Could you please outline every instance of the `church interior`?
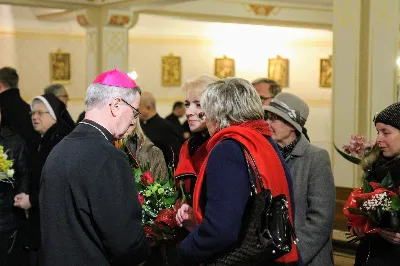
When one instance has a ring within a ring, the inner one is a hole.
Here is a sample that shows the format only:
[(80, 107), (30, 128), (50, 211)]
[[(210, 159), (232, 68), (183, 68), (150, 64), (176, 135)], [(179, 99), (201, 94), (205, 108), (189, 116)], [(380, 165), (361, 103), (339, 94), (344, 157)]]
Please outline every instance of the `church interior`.
[(347, 221), (342, 212), (344, 202), (352, 189), (360, 184), (360, 169), (345, 160), (335, 150), (334, 146), (340, 147), (347, 143), (352, 134), (361, 134), (372, 140), (377, 136), (372, 119), (373, 115), (398, 99), (398, 69), (400, 10), (399, 0), (153, 0), (0, 0), (0, 67), (10, 66), (16, 69), (20, 77), (21, 96), (28, 102), (36, 96), (42, 94), (45, 87), (52, 83), (64, 83), (69, 95), (68, 109), (74, 121), (84, 109), (85, 90), (98, 73), (115, 68), (129, 73), (144, 91), (150, 91), (156, 98), (158, 112), (163, 118), (170, 113), (174, 102), (185, 100), (181, 85), (186, 79), (201, 74), (241, 77), (250, 81), (262, 77), (274, 77), (281, 80), (283, 91), (293, 93), (305, 100), (310, 107), (307, 129), (313, 144), (327, 150), (330, 156), (336, 184), (336, 214), (333, 235), (335, 255), (335, 265), (353, 265), (354, 247), (346, 242)]

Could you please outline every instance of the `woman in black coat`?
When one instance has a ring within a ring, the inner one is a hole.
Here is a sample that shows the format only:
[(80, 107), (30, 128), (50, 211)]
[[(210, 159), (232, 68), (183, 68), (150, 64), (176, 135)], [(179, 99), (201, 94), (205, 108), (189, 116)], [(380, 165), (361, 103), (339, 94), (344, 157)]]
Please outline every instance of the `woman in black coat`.
[(23, 210), (13, 207), (15, 194), (24, 195), (28, 194), (29, 178), (28, 151), (23, 139), (13, 131), (0, 124), (0, 143), (9, 160), (13, 161), (12, 171), (14, 169), (13, 182), (0, 182), (0, 265), (23, 265), (23, 250), (19, 235), (20, 235), (20, 230), (24, 221), (24, 214)]
[[(378, 134), (375, 148), (363, 159), (362, 166), (365, 173), (364, 178), (369, 182), (374, 182), (381, 183), (385, 176), (390, 173), (393, 179), (394, 187), (400, 186), (400, 103), (394, 103), (378, 114), (374, 120)], [(392, 266), (399, 265), (400, 261), (400, 233), (388, 230), (382, 230), (377, 234), (365, 234), (362, 229), (353, 227), (352, 231), (362, 238), (361, 242), (358, 247), (356, 255), (355, 266), (381, 266), (379, 265)]]
[(65, 104), (52, 94), (43, 94), (45, 95), (35, 97), (31, 103), (31, 116), (34, 129), (41, 135), (37, 151), (33, 154), (32, 177), (29, 196), (19, 198), (21, 205), (28, 200), (30, 205), (28, 223), (28, 237), (27, 246), (31, 253), (32, 260), (29, 265), (40, 265), (40, 256), (37, 255), (40, 247), (40, 233), (39, 200), (40, 180), (42, 169), (51, 150), (66, 136), (73, 130), (74, 123), (67, 113)]

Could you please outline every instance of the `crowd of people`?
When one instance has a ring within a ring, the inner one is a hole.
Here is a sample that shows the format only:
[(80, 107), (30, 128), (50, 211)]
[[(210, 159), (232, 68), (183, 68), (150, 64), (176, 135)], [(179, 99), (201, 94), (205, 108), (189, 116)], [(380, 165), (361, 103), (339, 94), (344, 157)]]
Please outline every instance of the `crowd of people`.
[[(260, 179), (256, 186), (270, 189), (273, 196), (284, 194), (287, 199), (288, 214), (298, 240), (293, 242), (290, 250), (278, 260), (239, 265), (334, 265), (331, 234), (333, 229), (335, 205), (335, 186), (328, 152), (312, 144), (306, 130), (306, 125), (310, 110), (306, 102), (294, 94), (283, 92), (281, 86), (271, 79), (263, 78), (251, 82), (240, 78), (221, 79), (210, 75), (200, 75), (186, 80), (182, 86), (185, 93), (185, 100), (174, 103), (171, 114), (164, 119), (158, 114), (154, 95), (138, 86), (128, 75), (116, 69), (99, 74), (86, 90), (85, 110), (75, 123), (67, 111), (68, 93), (63, 85), (53, 84), (44, 89), (43, 95), (36, 96), (29, 104), (22, 100), (18, 87), (19, 78), (16, 69), (4, 66), (0, 71), (0, 143), (13, 163), (14, 183), (0, 182), (0, 265), (204, 265), (220, 265), (220, 258), (234, 251), (241, 241), (253, 196), (247, 162), (249, 155)], [(183, 191), (189, 196), (176, 213), (176, 223), (187, 231), (184, 239), (177, 244), (167, 244), (162, 247), (149, 247), (142, 224), (142, 208), (138, 198), (131, 166), (138, 162), (126, 157), (124, 151), (115, 147), (114, 140), (126, 139), (126, 148), (135, 157), (149, 165), (153, 174), (161, 183), (166, 181), (168, 168), (173, 168), (175, 181), (182, 184)], [(377, 115), (374, 121), (378, 132), (377, 145), (374, 153), (364, 159), (365, 169), (374, 169), (376, 180), (381, 181), (386, 174), (399, 175), (400, 141), (400, 103), (395, 103)], [(383, 230), (378, 234), (371, 236), (364, 233), (361, 228), (350, 228), (351, 232), (363, 239), (357, 251), (356, 265), (399, 265), (400, 234)], [(184, 115), (187, 121), (182, 125), (180, 120)], [(249, 154), (243, 153), (243, 146)]]

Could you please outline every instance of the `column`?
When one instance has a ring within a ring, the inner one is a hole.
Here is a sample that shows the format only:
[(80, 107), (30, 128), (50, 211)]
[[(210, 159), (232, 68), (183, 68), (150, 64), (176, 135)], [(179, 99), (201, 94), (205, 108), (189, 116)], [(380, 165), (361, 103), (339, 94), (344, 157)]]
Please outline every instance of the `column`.
[(135, 25), (138, 17), (135, 13), (129, 10), (122, 10), (98, 8), (89, 10), (90, 9), (81, 10), (77, 15), (77, 22), (86, 29), (87, 59), (86, 57), (87, 73), (87, 85), (101, 72), (115, 68), (127, 72), (128, 70), (129, 29)]
[[(334, 0), (333, 47), (333, 67), (332, 118), (332, 140), (340, 149), (343, 144), (347, 144), (351, 134), (365, 135), (369, 139), (376, 139), (375, 127), (372, 120), (375, 113), (380, 111), (387, 106), (396, 101), (397, 95), (397, 87), (396, 60), (398, 47), (399, 15), (399, 5), (398, 0)], [(332, 160), (336, 184), (338, 186), (355, 187), (360, 185), (361, 173), (358, 167), (345, 160), (338, 153), (334, 152)]]

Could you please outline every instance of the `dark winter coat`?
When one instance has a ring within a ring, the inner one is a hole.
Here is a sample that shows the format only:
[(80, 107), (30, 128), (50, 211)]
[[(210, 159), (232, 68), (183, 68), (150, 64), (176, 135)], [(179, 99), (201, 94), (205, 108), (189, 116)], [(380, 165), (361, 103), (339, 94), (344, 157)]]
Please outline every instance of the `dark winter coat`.
[(20, 219), (24, 214), (24, 210), (14, 207), (13, 207), (15, 195), (23, 192), (28, 193), (29, 179), (28, 153), (24, 141), (16, 133), (4, 127), (0, 127), (0, 145), (4, 147), (9, 160), (14, 162), (12, 169), (15, 171), (14, 176), (15, 181), (13, 185), (4, 182), (0, 182), (0, 233), (4, 233), (16, 229), (20, 225), (21, 219)]

